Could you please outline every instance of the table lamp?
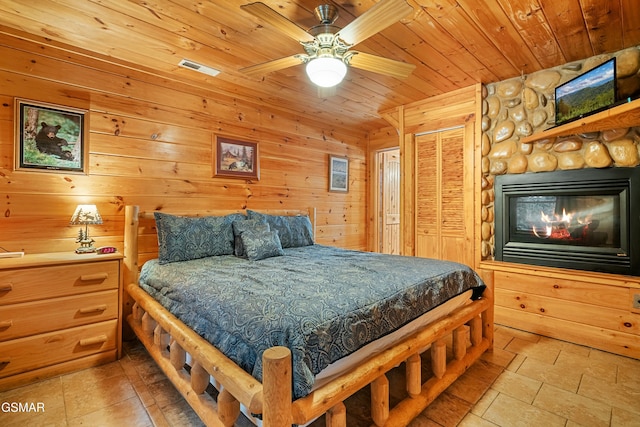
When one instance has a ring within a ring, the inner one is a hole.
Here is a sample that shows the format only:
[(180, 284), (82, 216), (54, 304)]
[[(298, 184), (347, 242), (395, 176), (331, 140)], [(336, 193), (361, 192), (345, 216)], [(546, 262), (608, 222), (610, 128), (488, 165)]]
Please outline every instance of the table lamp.
[(103, 222), (101, 217), (97, 209), (96, 205), (78, 205), (70, 221), (70, 224), (75, 225), (83, 225), (85, 226), (84, 230), (80, 228), (76, 242), (82, 245), (76, 249), (75, 252), (80, 254), (85, 253), (91, 253), (96, 251), (95, 247), (93, 245), (94, 240), (88, 236), (88, 224), (102, 224)]

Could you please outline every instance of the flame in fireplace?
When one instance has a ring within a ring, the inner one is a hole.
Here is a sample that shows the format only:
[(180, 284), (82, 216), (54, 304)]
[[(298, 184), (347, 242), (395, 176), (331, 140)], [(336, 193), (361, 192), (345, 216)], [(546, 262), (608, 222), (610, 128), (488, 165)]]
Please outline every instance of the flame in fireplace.
[(589, 214), (582, 218), (578, 217), (574, 212), (567, 213), (563, 207), (562, 215), (557, 214), (550, 216), (541, 211), (541, 221), (545, 224), (543, 228), (539, 230), (534, 224), (532, 227), (532, 232), (536, 237), (544, 239), (556, 239), (565, 240), (575, 238), (575, 230), (579, 229), (585, 232), (591, 222), (591, 215)]

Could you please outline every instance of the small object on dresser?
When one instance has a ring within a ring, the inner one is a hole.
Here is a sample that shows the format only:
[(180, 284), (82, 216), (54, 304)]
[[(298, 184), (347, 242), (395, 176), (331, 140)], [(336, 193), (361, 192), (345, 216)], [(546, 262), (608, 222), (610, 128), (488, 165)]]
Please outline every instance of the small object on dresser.
[(114, 253), (118, 250), (114, 247), (108, 246), (104, 246), (102, 247), (96, 248), (95, 251), (98, 254), (107, 254)]

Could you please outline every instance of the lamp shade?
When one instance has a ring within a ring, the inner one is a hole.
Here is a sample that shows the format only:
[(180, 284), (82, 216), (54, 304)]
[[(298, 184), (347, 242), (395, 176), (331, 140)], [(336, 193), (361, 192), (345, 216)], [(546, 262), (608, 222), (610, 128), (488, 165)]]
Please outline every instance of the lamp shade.
[(102, 224), (103, 222), (101, 217), (97, 209), (96, 205), (78, 205), (70, 221), (70, 224), (75, 225), (98, 224)]
[(306, 72), (312, 82), (318, 86), (323, 87), (331, 87), (335, 86), (341, 82), (345, 76), (347, 71), (347, 66), (342, 60), (332, 57), (319, 57), (313, 59), (306, 64)]

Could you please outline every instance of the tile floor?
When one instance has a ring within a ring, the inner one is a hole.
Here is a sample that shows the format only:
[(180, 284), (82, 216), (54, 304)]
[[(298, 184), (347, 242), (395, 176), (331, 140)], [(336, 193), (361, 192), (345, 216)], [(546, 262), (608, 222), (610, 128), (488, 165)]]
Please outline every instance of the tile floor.
[[(640, 360), (631, 359), (501, 326), (496, 326), (494, 352), (486, 355), (444, 393), (412, 423), (412, 427), (461, 426), (497, 426), (506, 427), (529, 426), (640, 426)], [(182, 427), (203, 425), (156, 367), (141, 345), (127, 342), (124, 356), (120, 361), (46, 380), (30, 385), (0, 393), (0, 426), (171, 426)], [(356, 395), (347, 402), (350, 426), (370, 425), (365, 412), (367, 392), (363, 390), (362, 395)], [(36, 413), (10, 413), (5, 402), (43, 403), (45, 411)], [(245, 419), (238, 421), (238, 426), (244, 427), (252, 425)], [(323, 426), (322, 419), (312, 425)], [(393, 376), (389, 376), (393, 388)]]

